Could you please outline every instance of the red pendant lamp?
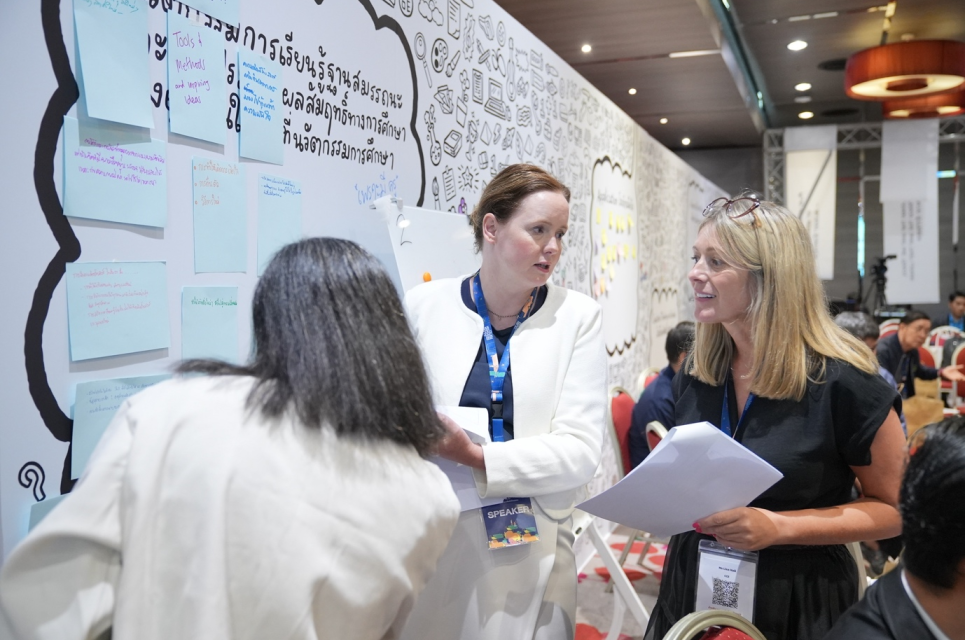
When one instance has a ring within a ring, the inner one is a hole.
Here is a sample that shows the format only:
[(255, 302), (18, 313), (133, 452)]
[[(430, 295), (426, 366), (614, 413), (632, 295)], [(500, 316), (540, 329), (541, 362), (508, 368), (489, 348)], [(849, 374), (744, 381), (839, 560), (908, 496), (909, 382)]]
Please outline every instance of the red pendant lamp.
[(958, 89), (938, 94), (924, 95), (906, 98), (889, 99), (881, 102), (885, 119), (908, 119), (949, 116), (957, 116), (965, 114), (965, 88)]
[(910, 98), (942, 93), (965, 87), (965, 42), (942, 40), (921, 40), (882, 45), (857, 52), (849, 58), (845, 71), (845, 89), (850, 98), (863, 100), (885, 101), (897, 98)]

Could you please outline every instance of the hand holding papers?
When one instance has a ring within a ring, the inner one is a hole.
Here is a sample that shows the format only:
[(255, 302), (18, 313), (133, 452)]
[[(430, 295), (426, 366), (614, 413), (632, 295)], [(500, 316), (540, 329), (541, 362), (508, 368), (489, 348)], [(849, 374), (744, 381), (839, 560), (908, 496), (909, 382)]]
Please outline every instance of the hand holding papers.
[(648, 457), (617, 484), (606, 491), (578, 505), (579, 509), (608, 520), (664, 537), (690, 530), (694, 521), (721, 511), (745, 506), (783, 477), (775, 468), (708, 422), (674, 427)]
[[(464, 465), (439, 457), (434, 457), (430, 459), (447, 475), (460, 502), (462, 512), (502, 502), (503, 498), (491, 498), (483, 499), (479, 496), (472, 470), (469, 466)], [(440, 406), (436, 408), (438, 412), (446, 415), (463, 428), (473, 443), (482, 444), (489, 442), (488, 423), (488, 413), (485, 409), (466, 407)]]

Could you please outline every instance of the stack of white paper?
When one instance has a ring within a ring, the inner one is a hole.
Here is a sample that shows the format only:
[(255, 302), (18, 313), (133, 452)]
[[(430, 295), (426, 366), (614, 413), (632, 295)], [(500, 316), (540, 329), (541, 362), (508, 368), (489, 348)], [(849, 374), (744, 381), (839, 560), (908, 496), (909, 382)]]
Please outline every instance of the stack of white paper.
[(695, 521), (724, 510), (745, 506), (783, 477), (779, 471), (708, 422), (674, 427), (648, 457), (624, 478), (608, 490), (580, 504), (578, 508), (599, 517), (662, 537), (690, 530)]

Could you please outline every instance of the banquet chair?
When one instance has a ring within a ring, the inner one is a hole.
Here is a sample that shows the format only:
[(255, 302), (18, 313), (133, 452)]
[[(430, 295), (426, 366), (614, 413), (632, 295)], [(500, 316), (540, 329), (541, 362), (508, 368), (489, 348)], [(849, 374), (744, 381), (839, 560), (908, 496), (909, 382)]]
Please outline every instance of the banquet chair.
[(678, 620), (664, 636), (662, 640), (729, 640), (767, 640), (762, 632), (738, 614), (722, 610), (705, 610), (692, 613)]

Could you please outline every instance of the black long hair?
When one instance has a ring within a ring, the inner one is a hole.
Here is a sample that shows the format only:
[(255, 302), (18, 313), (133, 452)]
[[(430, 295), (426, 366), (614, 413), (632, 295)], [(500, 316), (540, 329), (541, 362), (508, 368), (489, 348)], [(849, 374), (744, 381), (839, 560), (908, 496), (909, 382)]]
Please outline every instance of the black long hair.
[(318, 428), (328, 423), (338, 435), (369, 439), (386, 439), (412, 446), (424, 457), (445, 433), (432, 406), (428, 380), (419, 349), (409, 328), (400, 299), (387, 273), (377, 259), (352, 241), (332, 238), (310, 238), (285, 246), (274, 256), (256, 287), (252, 304), (254, 348), (250, 363), (240, 366), (213, 360), (193, 360), (182, 362), (177, 371), (221, 375), (242, 375), (257, 378), (247, 404), (273, 419), (291, 408), (305, 425)]
[(911, 453), (901, 489), (899, 507), (902, 518), (902, 536), (905, 547), (903, 562), (910, 573), (934, 587), (949, 589), (965, 577), (958, 570), (965, 555), (965, 473), (965, 418), (955, 417), (926, 427), (911, 437)]

